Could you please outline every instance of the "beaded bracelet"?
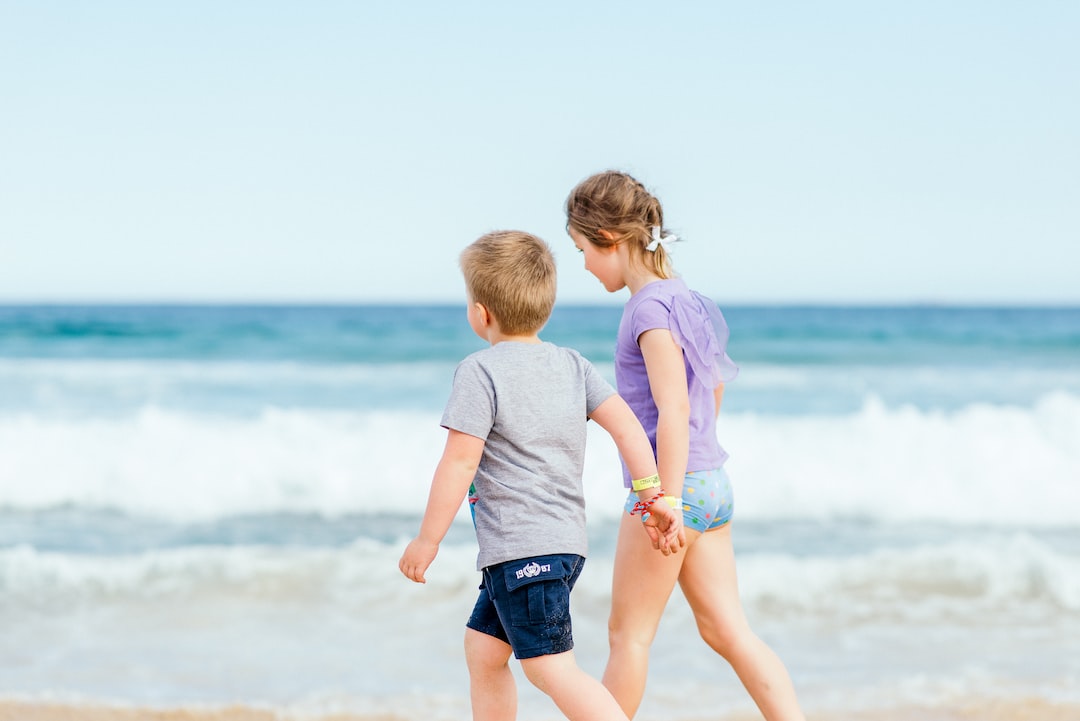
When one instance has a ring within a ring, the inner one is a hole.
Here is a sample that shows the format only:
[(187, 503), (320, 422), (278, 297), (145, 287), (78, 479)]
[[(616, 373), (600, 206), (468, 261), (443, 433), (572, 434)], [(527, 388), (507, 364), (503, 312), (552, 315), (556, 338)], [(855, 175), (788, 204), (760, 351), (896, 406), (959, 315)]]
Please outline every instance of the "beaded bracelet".
[(662, 490), (647, 501), (637, 501), (630, 512), (630, 515), (635, 515), (639, 513), (643, 514), (658, 500), (666, 496)]

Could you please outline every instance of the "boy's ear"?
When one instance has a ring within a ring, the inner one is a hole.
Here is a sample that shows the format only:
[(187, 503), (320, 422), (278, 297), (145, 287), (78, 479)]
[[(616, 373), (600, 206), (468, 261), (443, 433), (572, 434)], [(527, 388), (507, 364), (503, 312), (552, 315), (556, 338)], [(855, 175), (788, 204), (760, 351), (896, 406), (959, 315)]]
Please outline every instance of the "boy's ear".
[(487, 308), (482, 304), (476, 301), (475, 306), (478, 319), (483, 327), (488, 327), (491, 323), (491, 316)]

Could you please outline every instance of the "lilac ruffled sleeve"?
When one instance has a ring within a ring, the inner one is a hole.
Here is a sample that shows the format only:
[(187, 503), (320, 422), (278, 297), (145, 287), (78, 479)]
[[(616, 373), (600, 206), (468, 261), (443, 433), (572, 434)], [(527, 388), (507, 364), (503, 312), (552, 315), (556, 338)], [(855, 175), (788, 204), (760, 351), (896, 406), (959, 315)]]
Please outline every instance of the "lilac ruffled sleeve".
[(677, 295), (673, 297), (669, 320), (669, 328), (675, 341), (681, 346), (694, 373), (706, 386), (711, 388), (734, 379), (738, 373), (738, 367), (727, 355), (726, 348), (730, 332), (721, 311), (712, 300), (692, 290), (689, 296)]

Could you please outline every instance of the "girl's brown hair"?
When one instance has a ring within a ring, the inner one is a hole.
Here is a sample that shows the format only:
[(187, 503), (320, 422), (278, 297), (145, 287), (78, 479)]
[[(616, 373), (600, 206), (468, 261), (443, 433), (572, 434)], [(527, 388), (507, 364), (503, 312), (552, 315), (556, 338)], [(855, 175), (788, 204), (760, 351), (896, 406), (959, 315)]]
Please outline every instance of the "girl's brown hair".
[[(607, 248), (626, 242), (631, 253), (631, 257), (661, 278), (671, 278), (673, 274), (669, 257), (663, 245), (659, 244), (653, 252), (645, 249), (652, 240), (652, 227), (658, 227), (664, 236), (663, 213), (660, 202), (638, 181), (628, 174), (612, 170), (593, 175), (579, 183), (570, 193), (566, 202), (567, 227), (580, 233), (595, 246)], [(600, 230), (607, 231), (612, 237), (601, 235)]]

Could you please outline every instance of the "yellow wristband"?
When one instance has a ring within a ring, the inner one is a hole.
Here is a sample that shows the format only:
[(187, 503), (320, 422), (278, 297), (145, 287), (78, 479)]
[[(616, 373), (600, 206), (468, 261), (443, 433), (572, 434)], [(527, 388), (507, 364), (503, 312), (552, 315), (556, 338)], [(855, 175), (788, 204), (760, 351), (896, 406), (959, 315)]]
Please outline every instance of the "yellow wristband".
[(672, 508), (677, 508), (681, 507), (682, 503), (682, 499), (679, 497), (669, 496), (665, 496), (664, 499)]
[(632, 491), (636, 493), (641, 491), (661, 486), (661, 482), (657, 473), (653, 475), (642, 479), (632, 480)]

